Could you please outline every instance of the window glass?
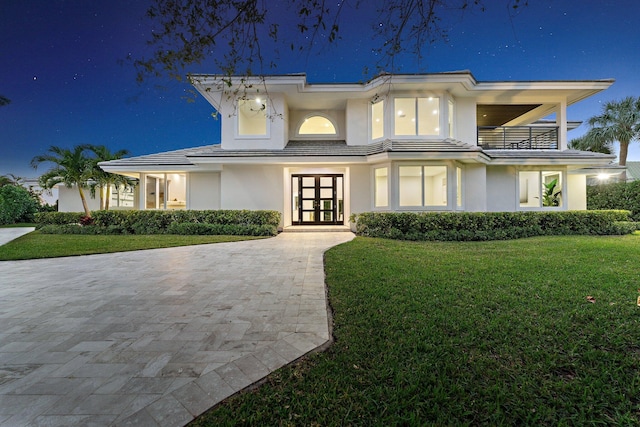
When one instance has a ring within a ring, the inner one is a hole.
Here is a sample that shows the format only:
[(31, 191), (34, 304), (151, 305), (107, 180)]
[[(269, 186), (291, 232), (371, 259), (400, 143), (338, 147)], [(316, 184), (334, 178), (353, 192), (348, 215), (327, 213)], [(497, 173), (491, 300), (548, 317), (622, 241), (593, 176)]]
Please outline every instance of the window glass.
[(384, 101), (380, 101), (373, 104), (371, 109), (372, 113), (371, 132), (371, 138), (376, 139), (380, 138), (384, 136)]
[(159, 174), (148, 174), (145, 179), (145, 205), (146, 209), (186, 209), (186, 174), (171, 173), (167, 174), (161, 173)]
[(542, 178), (542, 207), (557, 207), (562, 206), (562, 196), (561, 192), (562, 186), (561, 178), (562, 176), (561, 172), (553, 171), (555, 172), (541, 172)]
[(394, 101), (394, 111), (395, 135), (418, 135), (423, 136), (440, 134), (440, 121), (439, 98), (435, 97), (429, 97), (425, 98), (396, 98)]
[(540, 207), (540, 176), (538, 171), (521, 171), (519, 174), (519, 203), (520, 207)]
[(447, 206), (447, 191), (446, 166), (423, 166), (423, 179), (424, 185), (423, 189), (424, 197), (424, 206)]
[(244, 136), (267, 136), (267, 103), (265, 99), (259, 98), (254, 99), (238, 100), (238, 134)]
[(399, 166), (399, 202), (400, 206), (422, 206), (422, 166)]
[(399, 166), (399, 203), (401, 207), (417, 207), (440, 206), (447, 206), (447, 170), (446, 166)]
[(417, 100), (419, 117), (418, 118), (418, 135), (439, 135), (440, 131), (439, 124), (439, 98), (433, 97), (427, 98), (418, 98)]
[(395, 134), (398, 135), (416, 135), (416, 107), (415, 98), (395, 98)]
[(558, 171), (521, 171), (519, 174), (519, 207), (526, 207), (545, 208), (550, 207), (561, 207), (563, 203), (562, 196), (562, 172)]
[(321, 116), (313, 116), (306, 118), (299, 128), (299, 135), (335, 135), (336, 131), (335, 127), (331, 121), (325, 117)]
[(388, 207), (388, 168), (384, 168), (379, 168), (375, 169), (374, 192), (374, 205), (377, 207)]

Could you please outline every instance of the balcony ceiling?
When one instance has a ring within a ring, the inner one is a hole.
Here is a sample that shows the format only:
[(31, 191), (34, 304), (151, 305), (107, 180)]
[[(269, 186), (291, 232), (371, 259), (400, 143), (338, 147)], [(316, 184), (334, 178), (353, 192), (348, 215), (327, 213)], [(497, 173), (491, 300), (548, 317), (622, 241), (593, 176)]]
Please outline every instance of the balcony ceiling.
[(502, 104), (493, 105), (483, 104), (477, 104), (477, 126), (501, 126), (526, 113), (540, 106), (541, 104), (512, 105)]

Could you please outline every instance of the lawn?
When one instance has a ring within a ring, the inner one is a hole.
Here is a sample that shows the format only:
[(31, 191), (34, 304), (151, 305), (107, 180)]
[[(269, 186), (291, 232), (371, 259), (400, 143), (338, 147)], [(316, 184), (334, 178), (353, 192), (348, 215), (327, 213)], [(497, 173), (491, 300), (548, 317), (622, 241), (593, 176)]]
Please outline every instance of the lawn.
[(194, 236), (172, 235), (64, 235), (42, 234), (38, 231), (34, 231), (4, 245), (0, 246), (0, 261), (71, 256), (129, 251), (201, 244), (225, 242), (254, 239), (257, 237), (243, 236)]
[(637, 305), (640, 283), (640, 235), (617, 237), (545, 237), (507, 241), (455, 243), (418, 243), (360, 238), (326, 252), (326, 269), (329, 297), (334, 313), (334, 344), (325, 352), (307, 356), (298, 363), (274, 372), (260, 388), (235, 396), (194, 421), (193, 426), (248, 425), (584, 425), (640, 425), (640, 309)]

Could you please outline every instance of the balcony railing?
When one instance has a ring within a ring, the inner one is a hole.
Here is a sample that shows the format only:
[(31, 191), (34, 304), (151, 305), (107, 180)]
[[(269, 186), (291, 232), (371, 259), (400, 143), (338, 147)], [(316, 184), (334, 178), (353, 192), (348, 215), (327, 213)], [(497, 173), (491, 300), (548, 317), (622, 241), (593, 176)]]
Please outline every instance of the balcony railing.
[(515, 126), (511, 127), (503, 126), (480, 126), (477, 130), (478, 145), (484, 149), (489, 150), (494, 149), (505, 150), (558, 149), (558, 127), (542, 126)]

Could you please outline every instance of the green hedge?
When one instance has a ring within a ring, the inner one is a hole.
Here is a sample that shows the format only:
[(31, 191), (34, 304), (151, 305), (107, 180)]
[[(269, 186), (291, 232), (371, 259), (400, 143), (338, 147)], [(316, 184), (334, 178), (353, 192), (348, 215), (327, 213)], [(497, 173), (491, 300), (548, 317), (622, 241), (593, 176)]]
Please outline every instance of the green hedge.
[(614, 209), (622, 209), (631, 211), (631, 217), (635, 222), (640, 222), (640, 181), (634, 181), (630, 182), (614, 183), (587, 187), (587, 209), (591, 210)]
[[(37, 214), (36, 222), (43, 233), (52, 233), (55, 229), (46, 226), (61, 226), (57, 232), (64, 232), (74, 234), (199, 234), (223, 234), (246, 235), (275, 235), (280, 221), (280, 213), (276, 211), (222, 210), (187, 210), (165, 211), (96, 211), (92, 213), (94, 225), (81, 227), (72, 224), (78, 224), (84, 215), (80, 213), (72, 213), (60, 212)], [(192, 227), (183, 226), (180, 224), (188, 224)], [(217, 227), (208, 227), (212, 225)]]
[(475, 212), (453, 213), (448, 212), (440, 213), (431, 212), (417, 213), (390, 213), (370, 212), (361, 214), (356, 217), (356, 229), (358, 234), (363, 236), (378, 237), (406, 240), (475, 241), (488, 240), (501, 240), (546, 235), (605, 235), (628, 234), (635, 230), (637, 224), (629, 221), (629, 212), (621, 210), (604, 211), (505, 212), (479, 213)]

